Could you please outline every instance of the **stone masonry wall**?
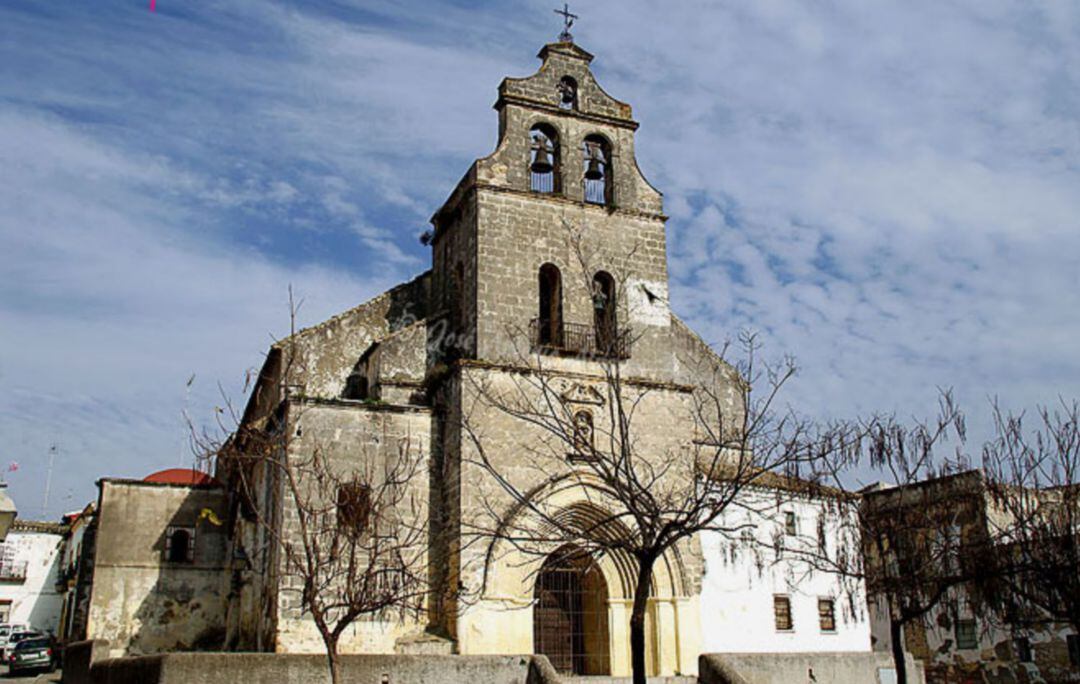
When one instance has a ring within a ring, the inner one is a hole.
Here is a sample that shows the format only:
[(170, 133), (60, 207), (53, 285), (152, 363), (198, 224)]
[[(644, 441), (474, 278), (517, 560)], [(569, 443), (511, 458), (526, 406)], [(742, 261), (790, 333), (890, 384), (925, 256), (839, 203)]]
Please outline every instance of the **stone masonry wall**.
[[(357, 472), (363, 480), (373, 473), (377, 476), (407, 448), (411, 453), (410, 458), (420, 457), (419, 469), (409, 485), (411, 506), (402, 512), (412, 522), (427, 524), (431, 415), (428, 409), (363, 404), (358, 402), (294, 401), (290, 406), (290, 459), (305, 459), (318, 450), (344, 479)], [(277, 651), (293, 653), (310, 653), (323, 651), (322, 640), (309, 615), (305, 615), (299, 594), (300, 578), (283, 569), (278, 598)], [(339, 650), (343, 653), (392, 653), (398, 638), (423, 628), (426, 623), (426, 614), (417, 618), (400, 619), (396, 616), (361, 618), (342, 635)], [(296, 502), (288, 492), (282, 489), (281, 499), (284, 534), (295, 544), (301, 543)], [(428, 542), (425, 537), (420, 553), (426, 552)]]

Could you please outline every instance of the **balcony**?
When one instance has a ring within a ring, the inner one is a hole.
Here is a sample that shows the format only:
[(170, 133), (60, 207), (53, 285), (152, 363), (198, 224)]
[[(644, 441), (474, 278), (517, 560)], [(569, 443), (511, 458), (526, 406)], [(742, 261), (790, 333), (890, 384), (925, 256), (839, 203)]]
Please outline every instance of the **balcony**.
[(618, 328), (607, 330), (590, 325), (565, 322), (554, 330), (548, 322), (535, 317), (529, 324), (530, 342), (535, 352), (587, 358), (608, 359), (629, 359), (631, 350), (631, 328)]
[(15, 583), (25, 582), (27, 574), (27, 562), (4, 563), (0, 563), (0, 582)]

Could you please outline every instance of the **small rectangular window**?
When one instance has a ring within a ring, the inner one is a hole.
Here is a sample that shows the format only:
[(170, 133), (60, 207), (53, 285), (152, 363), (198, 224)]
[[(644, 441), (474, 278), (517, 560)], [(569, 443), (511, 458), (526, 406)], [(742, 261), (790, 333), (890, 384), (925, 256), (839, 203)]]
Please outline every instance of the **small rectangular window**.
[(1076, 634), (1067, 635), (1067, 643), (1070, 662), (1073, 667), (1080, 667), (1080, 635)]
[(194, 561), (195, 551), (195, 527), (168, 526), (166, 530), (164, 549), (164, 560), (171, 563), (190, 563)]
[(1015, 639), (1014, 643), (1017, 662), (1029, 663), (1033, 661), (1031, 644), (1029, 639), (1025, 637), (1020, 637)]
[(792, 631), (794, 630), (791, 608), (790, 598), (787, 596), (774, 596), (774, 612), (776, 631)]
[(955, 636), (958, 649), (976, 649), (978, 645), (977, 627), (974, 619), (962, 619), (957, 621), (955, 628)]
[(784, 513), (785, 519), (785, 533), (790, 536), (795, 536), (797, 533), (797, 522), (795, 513), (791, 511), (788, 511)]
[(836, 632), (835, 611), (835, 607), (834, 600), (829, 598), (823, 598), (818, 600), (818, 608), (820, 628), (822, 632)]

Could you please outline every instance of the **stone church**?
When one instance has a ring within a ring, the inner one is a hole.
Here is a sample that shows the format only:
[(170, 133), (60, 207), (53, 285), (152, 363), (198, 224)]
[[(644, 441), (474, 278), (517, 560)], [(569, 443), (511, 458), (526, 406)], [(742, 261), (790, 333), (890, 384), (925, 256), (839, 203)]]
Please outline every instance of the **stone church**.
[[(348, 311), (289, 337), (271, 348), (246, 407), (238, 434), (282, 429), (295, 453), (318, 448), (337, 460), (395, 458), (404, 442), (424, 453), (426, 475), (409, 485), (429, 507), (428, 551), (432, 597), (426, 615), (413, 620), (359, 620), (341, 639), (342, 652), (450, 652), (464, 654), (544, 653), (562, 672), (627, 676), (630, 668), (628, 623), (635, 579), (634, 562), (615, 553), (583, 562), (518, 552), (512, 545), (470, 537), (485, 518), (522, 515), (520, 504), (490, 474), (494, 468), (554, 514), (589, 521), (608, 515), (582, 463), (546, 440), (541, 430), (492, 406), (489, 398), (521, 392), (520, 379), (542, 366), (583, 440), (611, 431), (603, 388), (606, 370), (616, 366), (623, 386), (636, 397), (637, 450), (660, 460), (686, 458), (699, 434), (692, 399), (701, 382), (719, 379), (718, 393), (736, 395), (737, 374), (669, 309), (665, 221), (661, 192), (650, 184), (635, 160), (636, 123), (630, 106), (605, 93), (590, 71), (593, 56), (568, 39), (542, 47), (540, 69), (529, 77), (504, 79), (497, 92), (498, 146), (491, 154), (474, 162), (431, 221), (432, 269)], [(695, 539), (669, 552), (656, 566), (647, 619), (647, 667), (655, 675), (694, 674), (705, 650), (757, 651), (870, 651), (864, 606), (833, 616), (831, 579), (811, 587), (733, 562), (717, 540)], [(273, 550), (272, 530), (254, 521), (269, 520), (286, 534), (294, 516), (278, 482), (268, 473), (253, 472), (246, 497), (231, 511), (234, 567), (226, 617), (227, 649), (318, 653), (323, 645), (297, 599), (296, 583)], [(793, 504), (789, 527), (799, 515), (814, 530), (814, 500)], [(237, 474), (219, 462), (217, 478), (235, 484)], [(481, 442), (488, 467), (477, 464)]]

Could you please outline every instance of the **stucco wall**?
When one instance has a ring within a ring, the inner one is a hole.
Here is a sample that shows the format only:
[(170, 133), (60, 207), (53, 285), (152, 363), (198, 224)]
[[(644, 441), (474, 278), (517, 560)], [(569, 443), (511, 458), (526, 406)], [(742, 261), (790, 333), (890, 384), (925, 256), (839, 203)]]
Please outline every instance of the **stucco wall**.
[(27, 524), (17, 521), (1, 546), (14, 565), (5, 568), (4, 579), (0, 580), (0, 601), (11, 601), (10, 622), (24, 623), (53, 634), (57, 633), (62, 606), (62, 597), (56, 590), (64, 538), (57, 528), (50, 531), (35, 529), (38, 524), (44, 528), (51, 525), (34, 523)]
[[(225, 517), (225, 492), (218, 487), (165, 485), (123, 480), (102, 480), (93, 578), (87, 632), (88, 639), (109, 639), (112, 655), (218, 648), (224, 635), (224, 592), (228, 581), (224, 527), (216, 526), (202, 511), (209, 508), (220, 519)], [(195, 530), (193, 561), (178, 563), (165, 561), (166, 532), (171, 525)]]
[[(784, 513), (795, 513), (798, 536), (785, 539), (789, 549), (804, 543), (816, 548), (819, 520), (824, 520), (826, 541), (832, 554), (839, 542), (836, 502), (829, 499), (815, 499), (786, 492), (749, 489), (739, 494), (743, 500), (728, 508), (723, 523), (734, 529), (747, 525), (732, 538), (717, 532), (702, 532), (701, 541), (705, 567), (701, 600), (704, 653), (753, 652), (800, 652), (871, 651), (871, 632), (864, 583), (811, 568), (791, 553), (777, 553), (775, 547), (778, 536), (784, 536)], [(775, 595), (784, 595), (790, 598), (794, 628), (789, 631), (777, 631), (773, 608)], [(819, 627), (818, 598), (832, 598), (835, 608), (835, 632), (823, 632)], [(858, 553), (857, 544), (847, 552)]]

